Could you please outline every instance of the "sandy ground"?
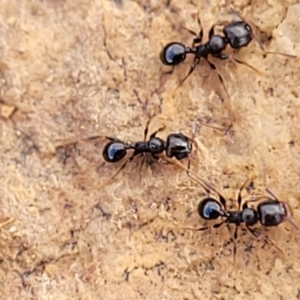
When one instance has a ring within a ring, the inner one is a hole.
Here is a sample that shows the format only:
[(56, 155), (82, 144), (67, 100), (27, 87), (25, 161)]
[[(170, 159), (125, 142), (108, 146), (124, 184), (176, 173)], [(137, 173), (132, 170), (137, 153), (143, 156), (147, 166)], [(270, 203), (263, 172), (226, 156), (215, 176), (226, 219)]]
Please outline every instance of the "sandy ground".
[[(110, 185), (101, 186), (122, 164), (106, 164), (102, 157), (103, 139), (96, 142), (79, 142), (75, 148), (56, 148), (62, 141), (96, 134), (116, 136), (126, 141), (142, 140), (145, 123), (151, 116), (150, 133), (165, 123), (167, 129), (158, 135), (164, 139), (170, 133), (179, 131), (192, 136), (193, 123), (201, 121), (222, 126), (232, 125), (228, 134), (202, 126), (196, 137), (199, 149), (191, 163), (191, 169), (200, 176), (214, 183), (227, 198), (229, 206), (236, 206), (235, 200), (238, 187), (251, 173), (253, 181), (252, 188), (242, 193), (246, 199), (250, 193), (263, 194), (263, 175), (260, 158), (264, 157), (267, 165), (267, 184), (272, 191), (292, 207), (296, 221), (300, 223), (299, 199), (300, 155), (299, 125), (300, 107), (299, 91), (300, 71), (299, 58), (291, 59), (276, 55), (264, 55), (254, 41), (237, 56), (261, 71), (260, 75), (244, 66), (212, 59), (223, 77), (231, 99), (221, 100), (222, 88), (215, 74), (204, 61), (176, 93), (171, 94), (190, 67), (191, 58), (175, 69), (172, 75), (166, 75), (158, 56), (163, 46), (172, 40), (191, 44), (192, 36), (180, 27), (185, 26), (197, 31), (197, 3), (182, 0), (160, 1), (151, 0), (119, 1), (100, 0), (82, 1), (46, 0), (18, 1), (2, 0), (0, 18), (1, 131), (0, 280), (1, 299), (277, 299), (300, 299), (300, 259), (299, 234), (288, 222), (268, 231), (268, 235), (283, 252), (265, 243), (263, 238), (255, 239), (242, 225), (237, 240), (236, 262), (233, 266), (233, 244), (229, 242), (234, 228), (229, 232), (226, 226), (201, 232), (183, 228), (204, 226), (205, 222), (197, 216), (197, 204), (205, 192), (181, 170), (172, 165), (157, 163), (143, 167), (140, 174), (138, 157)], [(234, 4), (259, 27), (266, 50), (300, 54), (300, 4), (295, 1), (238, 1)], [(205, 29), (205, 41), (210, 25), (221, 20), (233, 20), (225, 6), (225, 1), (201, 1), (199, 13)], [(258, 225), (263, 237), (267, 232)]]

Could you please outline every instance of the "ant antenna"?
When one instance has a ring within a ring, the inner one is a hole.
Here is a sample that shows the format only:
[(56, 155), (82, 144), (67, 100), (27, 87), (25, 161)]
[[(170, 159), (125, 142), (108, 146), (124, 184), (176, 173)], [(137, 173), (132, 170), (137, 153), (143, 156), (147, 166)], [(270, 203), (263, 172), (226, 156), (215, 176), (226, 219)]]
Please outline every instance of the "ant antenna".
[(207, 187), (206, 182), (206, 181), (199, 176), (199, 175), (194, 172), (190, 170), (186, 166), (176, 159), (170, 158), (165, 155), (160, 155), (161, 159), (174, 165), (187, 172), (188, 176), (201, 186), (208, 194), (210, 193), (210, 189)]
[(225, 133), (226, 135), (228, 132), (229, 128), (226, 128), (222, 126), (215, 124), (203, 123), (205, 122), (199, 121), (200, 124), (206, 127), (214, 129)]
[[(199, 63), (200, 62), (200, 58), (196, 58), (195, 56), (193, 63), (190, 67), (189, 71), (186, 76), (182, 79), (172, 93), (173, 94), (179, 89), (188, 78), (193, 72)], [(189, 53), (193, 53), (192, 49), (188, 48), (185, 48), (191, 52), (186, 52)]]
[[(241, 193), (249, 181), (251, 177), (248, 176), (247, 178), (241, 186), (239, 187), (238, 192), (237, 200), (238, 206), (238, 211), (241, 211), (242, 201)], [(235, 265), (236, 257), (236, 242), (235, 242), (238, 236), (238, 229), (239, 225), (235, 224), (235, 229), (232, 241), (233, 241), (234, 247), (233, 251), (234, 259), (234, 263)]]
[(197, 231), (204, 231), (208, 229), (210, 227), (205, 226), (203, 227), (194, 228), (192, 227), (180, 227), (183, 229)]
[(257, 33), (257, 32), (255, 29), (256, 26), (254, 24), (251, 20), (247, 19), (244, 17), (242, 15), (234, 6), (229, 0), (227, 0), (226, 3), (226, 5), (229, 11), (239, 17), (241, 20), (249, 25), (251, 29), (251, 35), (253, 39), (255, 39), (261, 49), (261, 50), (265, 52), (265, 50), (263, 45), (259, 39)]
[[(198, 124), (195, 122), (193, 122), (192, 125), (193, 129), (191, 138), (188, 139), (195, 145), (195, 152), (199, 151), (198, 150), (198, 145), (195, 139), (197, 133), (199, 128)], [(191, 159), (193, 155), (191, 152), (188, 156), (188, 164), (187, 169), (188, 167), (188, 173), (190, 169)]]
[[(190, 34), (195, 36), (194, 40), (193, 38), (192, 48), (186, 47), (186, 53), (195, 53), (195, 52), (194, 48), (196, 44), (201, 44), (203, 36), (203, 28), (201, 20), (199, 16), (200, 12), (199, 13), (199, 8), (198, 6), (197, 13), (197, 21), (199, 29), (199, 33), (198, 34), (195, 32), (183, 26), (181, 28), (189, 32)], [(193, 63), (190, 67), (189, 71), (186, 76), (182, 79), (178, 85), (172, 93), (173, 95), (178, 89), (178, 88), (182, 86), (182, 85), (188, 78), (193, 72), (199, 63), (200, 62), (200, 58), (196, 58), (195, 56)]]
[[(226, 202), (225, 198), (216, 188), (212, 183), (205, 181), (204, 182), (205, 184), (208, 189), (216, 193), (219, 197), (219, 199), (225, 211), (227, 211)], [(217, 228), (222, 225), (216, 224), (220, 226), (214, 227)], [(224, 223), (226, 220), (223, 222)]]
[(230, 60), (232, 61), (232, 60), (237, 63), (243, 65), (247, 67), (253, 71), (260, 75), (263, 75), (263, 72), (254, 67), (248, 63), (237, 58), (236, 57), (232, 57), (232, 59), (230, 56)]
[(132, 154), (120, 167), (114, 174), (101, 185), (99, 186), (98, 190), (100, 190), (109, 183), (124, 169), (128, 163), (132, 162), (132, 161), (135, 157), (137, 155), (133, 154)]

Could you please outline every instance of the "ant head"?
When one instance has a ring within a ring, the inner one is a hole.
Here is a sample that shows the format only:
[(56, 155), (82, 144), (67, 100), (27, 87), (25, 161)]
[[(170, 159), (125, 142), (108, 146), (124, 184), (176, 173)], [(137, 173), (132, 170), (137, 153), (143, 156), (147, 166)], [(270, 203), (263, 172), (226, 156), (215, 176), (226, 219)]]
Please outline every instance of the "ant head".
[(163, 64), (168, 65), (174, 66), (179, 64), (185, 60), (186, 56), (186, 47), (182, 44), (177, 42), (174, 42), (167, 44), (163, 49), (160, 54), (160, 58)]
[(109, 141), (111, 142), (107, 143), (103, 150), (103, 158), (108, 162), (117, 162), (124, 158), (127, 152), (126, 147), (124, 143), (120, 141)]
[(270, 199), (260, 203), (257, 207), (257, 211), (259, 216), (259, 219), (262, 225), (268, 227), (273, 226), (277, 226), (284, 221), (287, 217), (287, 212), (282, 202), (276, 201), (272, 199)]
[(213, 220), (219, 218), (219, 217), (224, 215), (224, 211), (222, 209), (221, 205), (216, 199), (209, 197), (207, 197), (200, 202), (198, 206), (198, 213), (201, 218), (208, 220)]
[(167, 156), (171, 158), (174, 157), (178, 160), (188, 157), (192, 150), (192, 144), (189, 139), (189, 138), (184, 135), (181, 133), (170, 134), (167, 138), (166, 145), (166, 152)]
[(252, 226), (257, 223), (258, 219), (258, 216), (256, 211), (252, 208), (251, 208), (245, 207), (247, 208), (243, 208), (242, 213), (242, 218), (247, 226)]
[(233, 21), (227, 25), (223, 28), (223, 32), (230, 45), (233, 49), (238, 49), (244, 47), (245, 47), (249, 44), (252, 39), (252, 30), (250, 26), (250, 25), (243, 21)]

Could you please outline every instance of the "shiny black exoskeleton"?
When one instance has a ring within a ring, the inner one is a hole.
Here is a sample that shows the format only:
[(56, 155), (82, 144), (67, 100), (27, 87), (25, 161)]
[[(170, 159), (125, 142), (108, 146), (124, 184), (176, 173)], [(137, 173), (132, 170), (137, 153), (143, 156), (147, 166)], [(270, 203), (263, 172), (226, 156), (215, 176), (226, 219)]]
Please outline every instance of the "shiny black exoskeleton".
[(234, 49), (240, 49), (240, 48), (248, 46), (252, 39), (252, 30), (250, 26), (246, 22), (242, 21), (233, 21), (227, 25), (223, 28), (223, 32), (225, 36), (225, 41)]
[(270, 199), (267, 200), (262, 202), (257, 206), (257, 211), (259, 219), (259, 221), (262, 225), (266, 227), (277, 226), (286, 220), (291, 218), (291, 210), (287, 203), (281, 201)]
[[(219, 195), (219, 201), (211, 197), (208, 197), (201, 200), (198, 206), (198, 213), (200, 217), (206, 220), (213, 220), (217, 219), (221, 217), (225, 219), (220, 223), (213, 226), (218, 227), (225, 223), (237, 224), (235, 225), (238, 226), (242, 223), (245, 223), (247, 227), (255, 224), (259, 221), (259, 216), (258, 212), (254, 209), (249, 207), (247, 202), (244, 203), (241, 210), (242, 199), (241, 194), (244, 187), (248, 180), (247, 180), (239, 190), (237, 200), (238, 206), (238, 210), (227, 210), (226, 205), (226, 200), (213, 186), (206, 182), (206, 187), (211, 190), (215, 192)], [(235, 237), (237, 234), (237, 228), (236, 230)]]
[[(166, 45), (160, 53), (160, 58), (163, 64), (175, 66), (179, 64), (185, 60), (187, 54), (194, 54), (194, 60), (199, 60), (204, 57), (206, 60), (209, 54), (215, 57), (222, 59), (227, 59), (228, 55), (222, 53), (226, 48), (228, 44), (234, 49), (239, 49), (247, 46), (251, 42), (252, 38), (252, 30), (250, 26), (246, 22), (242, 21), (233, 21), (223, 27), (223, 32), (224, 36), (214, 34), (214, 29), (216, 25), (213, 25), (209, 32), (209, 39), (207, 43), (203, 44), (202, 45), (203, 31), (201, 24), (201, 30), (198, 35), (192, 31), (188, 30), (191, 34), (196, 35), (196, 37), (193, 42), (193, 47), (187, 47), (183, 44), (178, 42), (172, 42)], [(198, 47), (194, 45), (199, 44)]]
[[(161, 131), (164, 130), (165, 126), (161, 127), (150, 135), (149, 140), (146, 140), (148, 132), (149, 120), (144, 131), (144, 141), (140, 141), (133, 143), (126, 143), (116, 138), (105, 136), (109, 141), (105, 146), (102, 153), (104, 160), (110, 163), (115, 163), (121, 161), (126, 155), (128, 150), (133, 150), (132, 155), (123, 163), (119, 169), (110, 179), (110, 180), (117, 176), (126, 165), (133, 160), (136, 156), (140, 155), (144, 155), (146, 153), (150, 153), (154, 159), (158, 159), (160, 157), (158, 155), (165, 152), (166, 157), (181, 160), (188, 157), (189, 159), (188, 169), (190, 164), (190, 155), (192, 151), (192, 143), (194, 143), (193, 139), (186, 136), (181, 133), (173, 133), (167, 136), (166, 141), (160, 138), (156, 137), (156, 134)], [(89, 139), (96, 139), (100, 136), (90, 137)], [(144, 161), (143, 159), (142, 165)]]
[(192, 144), (191, 139), (181, 133), (176, 133), (178, 134), (170, 134), (167, 138), (165, 152), (166, 150), (166, 155), (171, 158), (174, 157), (178, 160), (184, 159), (185, 158), (189, 156), (189, 155), (192, 151)]
[[(233, 21), (223, 27), (223, 32), (224, 36), (218, 35), (214, 33), (214, 29), (217, 24), (212, 26), (209, 32), (209, 39), (207, 43), (202, 44), (203, 31), (200, 19), (197, 20), (201, 28), (199, 35), (190, 30), (187, 30), (195, 36), (192, 47), (188, 47), (181, 43), (177, 42), (172, 42), (166, 45), (162, 50), (160, 54), (160, 58), (163, 64), (171, 66), (175, 66), (183, 62), (186, 58), (187, 54), (191, 54), (194, 55), (194, 61), (188, 73), (181, 82), (180, 85), (185, 81), (194, 70), (198, 64), (201, 58), (204, 58), (208, 63), (211, 69), (216, 70), (215, 65), (208, 60), (208, 55), (221, 59), (227, 59), (230, 57), (223, 52), (229, 44), (233, 49), (239, 49), (248, 45), (252, 39), (252, 28), (244, 21)], [(222, 76), (218, 74), (221, 83), (223, 84)], [(236, 62), (244, 64), (244, 63), (234, 58)]]
[(256, 211), (252, 208), (248, 208), (246, 205), (243, 209), (239, 211), (225, 211), (222, 207), (218, 201), (212, 198), (205, 198), (199, 203), (198, 208), (198, 212), (201, 218), (208, 220), (213, 220), (222, 217), (226, 218), (226, 223), (232, 223), (238, 225), (244, 222), (248, 226), (254, 225), (258, 220), (258, 215)]
[[(217, 224), (213, 227), (218, 227), (224, 223), (232, 223), (238, 225), (244, 222), (246, 226), (252, 226), (259, 222), (262, 226), (268, 227), (277, 226), (285, 221), (289, 221), (292, 225), (298, 229), (298, 227), (293, 220), (292, 217), (291, 209), (287, 203), (282, 201), (279, 201), (267, 187), (266, 190), (273, 198), (273, 199), (263, 196), (245, 201), (241, 209), (242, 198), (241, 197), (241, 192), (246, 183), (239, 189), (237, 201), (238, 205), (238, 210), (227, 210), (225, 198), (213, 187), (206, 182), (206, 187), (216, 192), (219, 196), (219, 201), (211, 197), (204, 198), (198, 205), (198, 213), (200, 217), (206, 220), (214, 220), (221, 217), (225, 219), (219, 224)], [(257, 206), (256, 209), (248, 207), (248, 203), (266, 199), (265, 201), (261, 201)], [(248, 228), (251, 232), (253, 231), (249, 228)]]
[[(271, 197), (267, 196), (261, 196), (245, 201), (242, 206), (242, 200), (241, 193), (248, 181), (245, 182), (239, 190), (237, 200), (238, 206), (238, 210), (228, 210), (226, 207), (226, 200), (212, 185), (205, 181), (198, 181), (207, 192), (212, 191), (216, 193), (219, 197), (219, 201), (210, 196), (202, 199), (198, 205), (198, 213), (201, 218), (205, 220), (215, 220), (222, 218), (223, 220), (219, 223), (216, 224), (212, 227), (217, 228), (224, 224), (234, 224), (236, 225), (233, 242), (234, 242), (234, 258), (236, 253), (236, 246), (235, 241), (237, 238), (237, 231), (240, 224), (244, 223), (246, 227), (255, 237), (259, 236), (259, 232), (250, 227), (258, 223), (266, 227), (279, 226), (283, 221), (288, 221), (298, 230), (300, 229), (293, 219), (291, 209), (287, 203), (279, 200), (267, 187), (266, 190)], [(248, 207), (249, 203), (260, 201), (256, 208)], [(265, 242), (273, 245), (276, 247), (272, 241), (265, 237)], [(204, 230), (209, 227), (203, 227), (196, 230)]]
[(107, 138), (112, 140), (108, 143), (107, 143), (103, 150), (103, 158), (108, 162), (114, 163), (119, 161), (123, 159), (127, 154), (127, 150), (132, 149), (134, 150), (133, 155), (134, 156), (144, 153), (151, 153), (154, 158), (157, 158), (156, 155), (162, 153), (165, 149), (165, 142), (161, 139), (153, 136), (148, 140), (150, 141), (131, 143), (125, 143), (120, 140), (107, 137)]
[(134, 151), (132, 157), (145, 153), (150, 153), (154, 159), (158, 159), (157, 155), (162, 153), (165, 151), (167, 156), (171, 158), (174, 157), (179, 160), (183, 159), (189, 156), (192, 151), (192, 143), (190, 139), (186, 136), (181, 133), (175, 134), (170, 134), (165, 141), (159, 138), (154, 135), (151, 135), (149, 141), (145, 141), (133, 143), (125, 143), (120, 140), (108, 137), (106, 138), (111, 140), (106, 145), (103, 150), (103, 158), (108, 162), (114, 163), (119, 161), (123, 159), (126, 155), (128, 150), (133, 149)]

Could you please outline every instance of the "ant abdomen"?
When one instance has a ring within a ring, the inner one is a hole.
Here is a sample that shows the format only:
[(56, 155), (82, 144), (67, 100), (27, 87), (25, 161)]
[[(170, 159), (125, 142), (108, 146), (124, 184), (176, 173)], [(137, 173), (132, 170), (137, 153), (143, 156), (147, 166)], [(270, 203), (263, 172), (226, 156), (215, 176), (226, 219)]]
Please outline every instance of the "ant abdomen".
[(161, 60), (163, 64), (173, 66), (177, 65), (184, 61), (186, 57), (186, 47), (182, 44), (177, 42), (173, 42), (166, 45), (161, 52), (160, 57)]
[(103, 157), (105, 161), (112, 163), (117, 162), (121, 160), (126, 156), (127, 152), (127, 151), (126, 147), (124, 143), (120, 141), (112, 141), (108, 143), (107, 143), (103, 150)]
[(219, 202), (213, 198), (209, 197), (204, 199), (199, 203), (198, 208), (198, 213), (201, 218), (208, 220), (213, 220), (218, 218), (222, 215), (224, 214), (224, 213)]

